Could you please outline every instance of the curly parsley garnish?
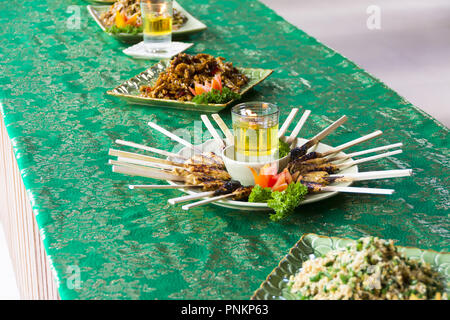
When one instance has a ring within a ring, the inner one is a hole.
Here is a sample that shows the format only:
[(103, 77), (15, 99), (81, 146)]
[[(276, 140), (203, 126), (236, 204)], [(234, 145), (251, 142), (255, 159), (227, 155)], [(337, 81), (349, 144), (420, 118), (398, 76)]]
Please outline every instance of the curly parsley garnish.
[(223, 86), (222, 91), (215, 89), (211, 89), (211, 91), (197, 95), (192, 99), (192, 102), (199, 104), (223, 104), (235, 99), (240, 99), (241, 95), (232, 91), (232, 90), (227, 87)]

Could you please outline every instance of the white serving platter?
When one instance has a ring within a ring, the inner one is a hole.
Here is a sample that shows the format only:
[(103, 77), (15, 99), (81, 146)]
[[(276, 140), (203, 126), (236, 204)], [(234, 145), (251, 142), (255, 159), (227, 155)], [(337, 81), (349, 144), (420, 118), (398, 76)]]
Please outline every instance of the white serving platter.
[[(212, 204), (233, 209), (249, 211), (272, 211), (266, 203), (257, 203), (241, 201), (227, 200), (220, 200), (212, 203)], [(338, 194), (338, 192), (323, 192), (307, 195), (301, 205), (309, 204), (327, 199)], [(220, 148), (215, 141), (212, 139), (196, 146), (204, 152), (213, 152), (218, 155), (222, 154)], [(334, 147), (326, 144), (320, 143), (308, 151), (325, 152), (334, 148)], [(192, 157), (192, 151), (189, 147), (184, 147), (177, 153), (186, 157)], [(353, 166), (339, 172), (343, 174), (358, 173), (358, 166)], [(188, 188), (184, 189), (178, 189), (188, 194), (195, 194), (201, 192), (193, 188)], [(332, 186), (348, 187), (353, 183), (349, 182), (341, 182), (339, 183), (334, 183), (329, 185)], [(297, 141), (297, 147), (302, 145), (308, 140), (299, 138)], [(167, 159), (176, 162), (180, 162), (180, 159), (170, 158)], [(337, 156), (345, 156), (345, 152), (339, 152)], [(180, 184), (171, 181), (166, 181), (170, 184), (173, 185)], [(353, 160), (352, 158), (345, 161)]]

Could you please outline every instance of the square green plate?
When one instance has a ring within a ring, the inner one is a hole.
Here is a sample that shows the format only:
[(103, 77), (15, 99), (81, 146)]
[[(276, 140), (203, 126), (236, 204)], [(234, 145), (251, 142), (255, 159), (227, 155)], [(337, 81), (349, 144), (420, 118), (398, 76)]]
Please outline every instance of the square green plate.
[[(160, 73), (166, 69), (170, 64), (170, 59), (162, 60), (148, 69), (111, 90), (107, 91), (107, 94), (118, 97), (132, 104), (148, 105), (187, 110), (193, 110), (205, 112), (217, 112), (225, 108), (236, 101), (232, 100), (225, 104), (198, 104), (188, 101), (182, 101), (144, 97), (140, 96), (139, 88), (143, 85), (153, 85), (156, 81)], [(252, 88), (269, 76), (274, 71), (269, 69), (241, 68), (236, 68), (242, 73), (249, 77), (250, 81), (245, 86), (241, 88), (241, 95), (243, 95)]]
[[(314, 234), (304, 234), (301, 238), (291, 249), (287, 255), (282, 259), (278, 265), (255, 292), (251, 298), (253, 300), (296, 300), (295, 296), (288, 292), (287, 284), (291, 275), (295, 275), (301, 268), (304, 261), (308, 260), (312, 257), (321, 256), (332, 250), (345, 248), (349, 244), (355, 240), (332, 237), (321, 236)], [(416, 248), (397, 246), (398, 250), (403, 253), (406, 257), (428, 263), (443, 275), (447, 283), (446, 292), (450, 295), (450, 253), (442, 253), (430, 250), (424, 250)]]
[[(181, 13), (187, 17), (187, 21), (182, 27), (177, 30), (174, 30), (172, 34), (174, 38), (181, 38), (186, 36), (190, 34), (197, 33), (206, 29), (207, 29), (206, 25), (201, 22), (194, 17), (190, 14), (175, 1), (173, 3), (173, 8), (177, 10)], [(106, 27), (100, 17), (102, 13), (108, 11), (110, 5), (88, 5), (87, 7), (88, 11), (93, 18), (102, 30), (106, 32)], [(133, 35), (134, 34), (121, 33), (119, 34), (109, 34), (112, 36), (122, 41), (129, 43), (139, 42), (143, 40), (143, 34), (141, 33)]]

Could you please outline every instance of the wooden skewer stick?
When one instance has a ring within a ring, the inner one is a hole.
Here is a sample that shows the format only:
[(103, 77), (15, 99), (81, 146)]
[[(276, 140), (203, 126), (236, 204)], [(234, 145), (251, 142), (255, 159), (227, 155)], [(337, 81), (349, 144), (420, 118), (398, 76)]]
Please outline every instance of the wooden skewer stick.
[(338, 156), (330, 158), (329, 159), (330, 162), (334, 161), (343, 160), (344, 160), (358, 156), (376, 152), (381, 151), (382, 151), (398, 147), (402, 147), (404, 145), (401, 143), (395, 143), (397, 144), (393, 144), (375, 148), (365, 150), (348, 154), (345, 156)]
[(383, 158), (402, 153), (402, 150), (398, 150), (394, 151), (380, 154), (374, 156), (368, 157), (361, 159), (355, 160), (337, 165), (342, 170), (355, 165), (366, 162)]
[(177, 166), (181, 166), (183, 164), (182, 163), (170, 161), (168, 160), (144, 155), (136, 153), (128, 152), (123, 151), (114, 149), (109, 149), (109, 153), (108, 154), (112, 156), (116, 156), (119, 158), (127, 158), (140, 160), (157, 163), (166, 164)]
[(229, 146), (234, 144), (234, 135), (226, 125), (222, 118), (221, 118), (219, 114), (212, 114), (212, 117), (215, 121), (224, 134), (226, 138), (226, 145)]
[(188, 157), (178, 154), (150, 147), (144, 145), (126, 141), (117, 139), (115, 142), (117, 144), (127, 146), (143, 150), (159, 154), (169, 157), (186, 160), (190, 159)]
[(129, 185), (129, 189), (178, 189), (195, 187), (199, 187), (201, 186), (189, 185)]
[(283, 137), (284, 137), (286, 132), (299, 110), (298, 108), (293, 108), (289, 114), (285, 121), (281, 127), (278, 132), (278, 137), (279, 139)]
[(216, 201), (228, 198), (233, 196), (234, 195), (233, 193), (229, 193), (229, 194), (222, 195), (214, 197), (213, 197), (196, 202), (181, 206), (183, 210), (188, 210), (195, 207), (210, 203)]
[[(172, 174), (167, 168), (157, 167), (144, 166), (144, 165), (137, 163), (120, 161), (118, 160), (114, 160), (110, 159), (108, 162), (109, 165), (111, 165), (127, 167), (154, 173), (161, 174), (166, 174), (170, 176), (180, 176), (176, 174)], [(165, 179), (168, 180), (173, 180), (171, 179)]]
[(328, 178), (336, 178), (337, 181), (343, 181), (341, 180), (350, 181), (361, 181), (392, 178), (410, 176), (412, 175), (412, 169), (405, 169), (403, 170), (388, 170), (378, 171), (364, 172), (344, 174), (338, 175), (340, 174), (329, 175)]
[(110, 160), (110, 162), (115, 161), (113, 162), (124, 164), (133, 164), (142, 166), (146, 167), (159, 168), (157, 169), (171, 170), (176, 168), (180, 168), (180, 166), (176, 166), (168, 164), (158, 163), (154, 162), (150, 162), (142, 160), (124, 157), (119, 157), (118, 156), (117, 161), (113, 160)]
[(225, 145), (222, 139), (216, 130), (213, 126), (209, 119), (207, 115), (202, 114), (201, 117), (202, 120), (208, 130), (221, 149), (225, 148)]
[(150, 121), (148, 124), (150, 127), (160, 132), (168, 137), (173, 140), (199, 153), (203, 153), (200, 149), (184, 139), (183, 139), (163, 128), (155, 123), (154, 123)]
[[(356, 187), (350, 187), (328, 186), (320, 187), (320, 191), (327, 192), (336, 192), (353, 193), (376, 194), (380, 194), (389, 195), (396, 191), (392, 189), (366, 188)], [(235, 194), (232, 193), (209, 198), (182, 206), (182, 210), (188, 210), (195, 207), (211, 203), (216, 201), (225, 199), (233, 196)]]
[(395, 192), (395, 190), (391, 189), (368, 188), (354, 187), (349, 187), (329, 186), (325, 186), (321, 188), (321, 191), (328, 192), (335, 192), (354, 193), (375, 194), (380, 194), (389, 195)]
[(169, 204), (174, 205), (178, 203), (185, 202), (187, 201), (200, 199), (206, 197), (212, 196), (215, 192), (216, 191), (208, 191), (199, 193), (196, 194), (183, 196), (169, 199), (168, 202)]
[(147, 168), (141, 169), (143, 168), (122, 165), (122, 163), (119, 165), (113, 165), (112, 170), (114, 172), (133, 176), (137, 176), (150, 178), (162, 180), (185, 181), (182, 177), (157, 170), (153, 171), (148, 169), (152, 168)]
[(332, 149), (321, 154), (325, 157), (332, 154), (340, 152), (346, 149), (356, 145), (379, 136), (382, 134), (382, 131), (378, 130), (374, 132), (348, 142)]
[[(286, 142), (289, 144), (291, 144), (296, 140), (299, 133), (302, 128), (303, 127), (311, 112), (310, 110), (306, 110), (303, 114), (301, 118), (293, 130), (291, 134), (287, 139)], [(335, 130), (334, 128), (333, 131)]]
[(347, 116), (344, 115), (339, 119), (326, 128), (308, 141), (304, 144), (301, 146), (304, 147), (309, 148), (315, 145), (337, 129), (340, 126), (348, 120)]

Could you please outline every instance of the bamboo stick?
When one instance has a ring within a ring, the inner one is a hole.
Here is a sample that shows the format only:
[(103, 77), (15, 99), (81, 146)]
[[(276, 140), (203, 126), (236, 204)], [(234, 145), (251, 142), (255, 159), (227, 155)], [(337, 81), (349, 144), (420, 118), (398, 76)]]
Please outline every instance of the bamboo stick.
[(344, 115), (336, 121), (312, 138), (302, 145), (302, 147), (306, 147), (309, 148), (315, 145), (337, 129), (340, 126), (348, 120), (348, 118)]
[(398, 150), (394, 151), (380, 154), (374, 156), (368, 157), (361, 159), (355, 160), (337, 165), (337, 166), (341, 168), (341, 170), (345, 169), (352, 166), (366, 162), (383, 158), (402, 153), (402, 150)]
[(306, 110), (303, 114), (301, 118), (293, 130), (290, 136), (287, 138), (286, 142), (289, 144), (291, 144), (296, 140), (299, 133), (302, 128), (303, 127), (311, 112), (310, 110)]
[(212, 124), (207, 116), (207, 115), (202, 114), (201, 117), (202, 120), (208, 130), (214, 139), (221, 149), (225, 148), (225, 145), (222, 139)]
[(185, 184), (183, 185), (129, 185), (129, 189), (153, 189), (179, 189), (195, 187), (199, 187), (201, 186), (189, 185)]
[(337, 179), (334, 181), (363, 181), (368, 180), (383, 179), (401, 177), (412, 176), (412, 169), (405, 169), (403, 170), (390, 170), (376, 171), (364, 172), (344, 174), (337, 174), (329, 175), (328, 178)]
[[(118, 163), (122, 163), (126, 164), (126, 163), (130, 164), (141, 165), (140, 166), (156, 168), (167, 170), (172, 170), (176, 168), (183, 168), (178, 165), (174, 166), (174, 165), (159, 163), (155, 162), (151, 162), (137, 159), (124, 157), (118, 157), (117, 160)], [(113, 161), (115, 160), (110, 160)]]
[(156, 130), (165, 135), (171, 139), (199, 153), (203, 153), (200, 149), (189, 142), (163, 128), (155, 123), (150, 121), (148, 124), (150, 127)]
[(186, 160), (190, 159), (187, 157), (182, 155), (151, 147), (146, 146), (144, 145), (118, 139), (114, 142), (117, 144), (131, 147), (151, 152), (163, 155), (169, 157)]
[(293, 120), (299, 110), (298, 108), (292, 108), (292, 109), (288, 116), (281, 127), (278, 132), (278, 137), (279, 139), (283, 137), (284, 137), (286, 132)]
[(129, 164), (126, 164), (112, 160), (109, 161), (112, 166), (112, 170), (113, 172), (125, 174), (134, 176), (138, 176), (156, 179), (163, 180), (184, 181), (184, 178), (179, 176), (168, 173), (161, 170), (157, 170), (150, 168)]
[(118, 157), (119, 158), (125, 158), (134, 159), (157, 163), (166, 164), (177, 166), (181, 166), (184, 164), (177, 162), (171, 161), (164, 159), (149, 156), (136, 153), (128, 152), (123, 151), (114, 149), (109, 149), (109, 155)]
[(212, 114), (212, 117), (215, 121), (224, 134), (226, 138), (226, 142), (227, 146), (233, 145), (234, 143), (234, 136), (233, 134), (222, 119), (219, 114)]
[(403, 144), (401, 143), (395, 143), (397, 144), (393, 144), (379, 147), (360, 151), (348, 154), (345, 156), (336, 156), (328, 159), (331, 163), (333, 161), (344, 160), (358, 156), (376, 152), (390, 149), (403, 146)]
[[(392, 189), (369, 188), (353, 187), (326, 186), (320, 188), (320, 191), (327, 192), (334, 192), (353, 193), (374, 194), (385, 195), (389, 195), (396, 191)], [(211, 203), (217, 201), (225, 199), (233, 196), (233, 193), (227, 194), (209, 198), (199, 201), (182, 206), (182, 210), (188, 210), (192, 208)]]
[(349, 187), (329, 186), (323, 186), (325, 187), (321, 187), (321, 191), (328, 192), (334, 192), (355, 193), (372, 194), (389, 195), (395, 192), (395, 190), (391, 189), (368, 188), (354, 187)]
[(377, 137), (382, 134), (382, 131), (378, 130), (374, 132), (361, 137), (343, 144), (330, 150), (323, 153), (322, 155), (325, 156), (340, 152), (346, 149), (356, 145), (358, 144), (374, 138)]
[(169, 199), (168, 202), (169, 204), (174, 205), (178, 203), (184, 202), (192, 200), (195, 200), (210, 196), (214, 195), (215, 191), (207, 191), (205, 192), (198, 193), (196, 194), (183, 196)]
[(181, 206), (183, 210), (188, 210), (195, 207), (210, 203), (216, 201), (228, 198), (233, 196), (233, 193), (229, 193), (231, 194), (220, 195), (220, 196), (213, 197), (196, 202)]

